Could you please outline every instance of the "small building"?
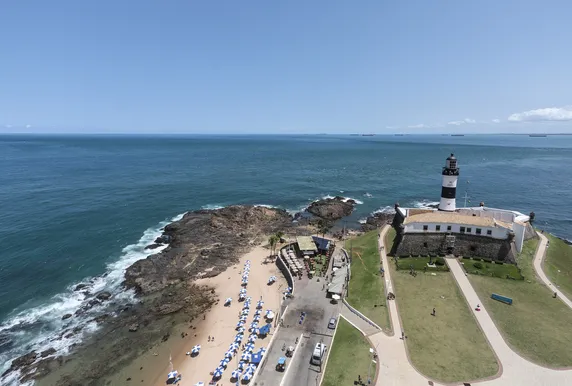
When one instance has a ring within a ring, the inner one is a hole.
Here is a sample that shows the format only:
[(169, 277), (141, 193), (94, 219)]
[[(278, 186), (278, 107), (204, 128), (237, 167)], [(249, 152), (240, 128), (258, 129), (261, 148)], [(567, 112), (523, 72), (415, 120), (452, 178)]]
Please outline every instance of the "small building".
[(313, 256), (317, 254), (318, 250), (318, 249), (312, 237), (310, 236), (297, 236), (296, 239), (297, 243), (296, 243), (298, 251), (299, 251), (300, 255), (305, 256)]
[(337, 295), (342, 296), (345, 288), (346, 283), (348, 279), (348, 274), (349, 272), (347, 265), (335, 270), (332, 274), (332, 279), (328, 287), (327, 291), (329, 296), (336, 294)]
[(317, 247), (319, 253), (324, 254), (326, 254), (329, 250), (331, 243), (332, 242), (328, 239), (316, 236), (312, 236), (312, 238)]

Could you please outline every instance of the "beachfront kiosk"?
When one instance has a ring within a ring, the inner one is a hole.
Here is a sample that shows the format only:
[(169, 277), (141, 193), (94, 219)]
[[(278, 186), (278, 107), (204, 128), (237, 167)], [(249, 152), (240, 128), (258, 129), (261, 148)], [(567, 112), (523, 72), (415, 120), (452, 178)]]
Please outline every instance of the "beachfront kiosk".
[(318, 253), (318, 249), (315, 242), (311, 236), (296, 236), (296, 247), (298, 251), (299, 256), (306, 257), (314, 256)]

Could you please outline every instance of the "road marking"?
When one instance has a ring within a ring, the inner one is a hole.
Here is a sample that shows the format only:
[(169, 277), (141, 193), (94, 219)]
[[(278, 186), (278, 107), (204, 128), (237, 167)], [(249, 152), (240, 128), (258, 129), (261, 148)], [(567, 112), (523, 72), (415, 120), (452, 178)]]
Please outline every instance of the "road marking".
[(301, 345), (301, 341), (303, 337), (303, 332), (298, 340), (298, 344), (295, 345), (295, 350), (290, 362), (290, 363), (287, 367), (284, 373), (284, 375), (280, 384), (280, 386), (283, 386), (287, 378), (289, 370), (293, 365), (294, 361), (299, 350)]

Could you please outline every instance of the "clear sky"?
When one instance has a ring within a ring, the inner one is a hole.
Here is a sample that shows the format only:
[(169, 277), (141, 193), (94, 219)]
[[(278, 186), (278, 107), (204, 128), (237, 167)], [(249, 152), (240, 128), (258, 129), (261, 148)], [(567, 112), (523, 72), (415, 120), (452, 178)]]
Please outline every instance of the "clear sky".
[(167, 1), (131, 0), (38, 0), (34, 1), (3, 1), (0, 5), (0, 132), (242, 133), (461, 132), (572, 132), (572, 0), (535, 1), (523, 0), (466, 1), (302, 0), (272, 1), (196, 0)]

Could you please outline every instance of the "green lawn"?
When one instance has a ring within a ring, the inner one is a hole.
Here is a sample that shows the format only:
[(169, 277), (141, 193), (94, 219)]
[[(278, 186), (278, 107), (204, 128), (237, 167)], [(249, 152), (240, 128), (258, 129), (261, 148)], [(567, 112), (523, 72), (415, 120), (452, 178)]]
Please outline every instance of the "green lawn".
[(386, 299), (384, 289), (384, 282), (380, 272), (380, 258), (378, 250), (378, 231), (374, 230), (346, 242), (345, 247), (348, 252), (352, 251), (351, 276), (347, 300), (350, 304), (385, 330), (390, 331), (389, 315), (386, 305)]
[[(519, 256), (517, 263), (525, 280), (504, 280), (483, 276), (470, 275), (469, 279), (505, 339), (513, 349), (521, 355), (538, 364), (554, 367), (567, 367), (572, 366), (572, 334), (572, 310), (559, 300), (552, 298), (552, 292), (537, 280), (532, 264), (538, 240), (534, 239), (526, 241), (522, 252)], [(514, 303), (510, 306), (491, 299), (491, 293), (512, 297)]]
[(549, 239), (550, 243), (547, 249), (546, 257), (542, 268), (552, 283), (554, 283), (568, 298), (572, 298), (572, 246), (568, 245), (558, 238), (546, 233), (545, 236)]
[[(444, 382), (470, 381), (495, 375), (499, 369), (495, 356), (472, 314), (452, 275), (448, 272), (418, 272), (416, 277), (411, 276), (408, 270), (397, 270), (392, 262), (390, 267), (395, 289), (396, 299), (404, 331), (407, 337), (407, 347), (412, 362), (419, 371), (429, 377)], [(433, 306), (436, 310), (436, 317), (431, 316)]]
[[(423, 273), (426, 267), (428, 272), (447, 271), (449, 270), (443, 258), (433, 258), (431, 259), (433, 263), (438, 262), (435, 264), (435, 268), (427, 267), (430, 259), (429, 257), (411, 257), (407, 258), (399, 258), (395, 267), (399, 270), (404, 270), (409, 272), (411, 267), (418, 273)], [(393, 264), (394, 264), (390, 257), (389, 260)]]
[(375, 377), (376, 369), (376, 365), (371, 360), (371, 355), (369, 352), (370, 345), (363, 335), (348, 322), (343, 318), (339, 318), (339, 322), (329, 357), (322, 385), (327, 386), (353, 385), (358, 379), (358, 375), (361, 375), (362, 381), (367, 384), (368, 370), (371, 375), (372, 382)]
[(502, 264), (490, 262), (487, 262), (476, 259), (463, 258), (461, 261), (466, 272), (470, 274), (487, 276), (506, 279), (511, 278), (517, 280), (522, 280), (523, 278), (519, 269), (515, 264)]

